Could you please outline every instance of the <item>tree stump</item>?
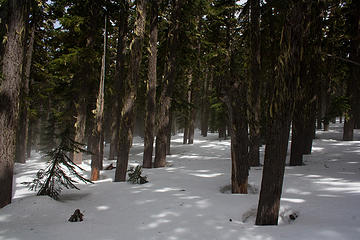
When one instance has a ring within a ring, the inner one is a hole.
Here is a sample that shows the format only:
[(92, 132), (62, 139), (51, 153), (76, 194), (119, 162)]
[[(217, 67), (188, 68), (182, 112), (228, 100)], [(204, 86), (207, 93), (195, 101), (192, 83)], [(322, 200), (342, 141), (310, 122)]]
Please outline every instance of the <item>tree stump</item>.
[(104, 170), (111, 170), (117, 168), (115, 167), (114, 167), (112, 163), (106, 167), (105, 168)]
[(68, 221), (73, 222), (79, 222), (83, 221), (83, 216), (84, 216), (80, 211), (79, 209), (76, 209), (69, 219), (68, 220)]

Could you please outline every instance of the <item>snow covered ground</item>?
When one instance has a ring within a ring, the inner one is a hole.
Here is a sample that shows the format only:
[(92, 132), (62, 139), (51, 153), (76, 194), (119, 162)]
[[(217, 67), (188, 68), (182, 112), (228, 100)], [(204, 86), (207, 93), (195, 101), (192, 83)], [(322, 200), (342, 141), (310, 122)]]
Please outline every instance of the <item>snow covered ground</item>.
[[(92, 185), (79, 185), (82, 191), (72, 190), (63, 191), (61, 201), (56, 201), (46, 197), (35, 196), (35, 192), (29, 192), (22, 182), (31, 180), (38, 169), (45, 167), (38, 153), (24, 165), (15, 165), (16, 188), (13, 203), (0, 210), (0, 239), (14, 240), (69, 239), (135, 240), (164, 239), (172, 240), (233, 239), (243, 240), (248, 239), (264, 240), (291, 239), (337, 240), (344, 239), (360, 239), (360, 131), (355, 132), (355, 142), (341, 142), (342, 129), (340, 123), (332, 124), (329, 132), (318, 131), (312, 155), (305, 156), (305, 166), (297, 167), (286, 167), (283, 192), (281, 203), (281, 217), (278, 226), (254, 226), (255, 209), (257, 205), (261, 180), (262, 168), (252, 168), (249, 179), (251, 193), (247, 195), (233, 195), (228, 193), (228, 186), (230, 182), (230, 140), (219, 141), (216, 135), (210, 135), (205, 138), (197, 135), (194, 145), (183, 145), (181, 135), (173, 137), (171, 154), (168, 158), (168, 167), (161, 169), (147, 169), (143, 171), (148, 177), (149, 183), (142, 185), (134, 185), (127, 183), (113, 183), (114, 170), (102, 172), (101, 180)], [(143, 147), (141, 139), (136, 137), (130, 156), (132, 166), (141, 162)], [(66, 221), (77, 207), (84, 213), (84, 221), (73, 223)], [(88, 171), (84, 175), (89, 175), (90, 161), (86, 160), (82, 166)], [(298, 217), (295, 221), (289, 220), (288, 215), (293, 212), (297, 213)], [(112, 162), (105, 160), (105, 165)]]

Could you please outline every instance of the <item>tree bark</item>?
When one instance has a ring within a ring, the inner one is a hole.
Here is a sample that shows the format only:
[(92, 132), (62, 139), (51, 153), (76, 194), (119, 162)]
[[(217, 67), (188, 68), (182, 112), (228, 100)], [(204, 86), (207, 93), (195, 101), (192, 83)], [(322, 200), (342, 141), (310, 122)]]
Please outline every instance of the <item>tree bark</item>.
[(183, 144), (187, 144), (189, 133), (189, 121), (188, 117), (189, 117), (188, 109), (186, 109), (186, 111), (184, 119), (184, 127), (183, 140)]
[(255, 167), (260, 166), (260, 148), (261, 144), (260, 143), (261, 139), (260, 132), (260, 128), (259, 126), (255, 126), (252, 124), (250, 124), (250, 128), (249, 147), (249, 166), (251, 167)]
[[(231, 111), (230, 117), (231, 123), (231, 148), (232, 170), (231, 178), (232, 186), (232, 193), (248, 194), (247, 193), (249, 169), (248, 148), (248, 127), (246, 119), (245, 111), (241, 111), (239, 107), (241, 103), (237, 100), (234, 99), (230, 101), (231, 106), (228, 111)], [(243, 106), (242, 110), (244, 110)]]
[(353, 133), (355, 121), (353, 117), (352, 116), (348, 118), (345, 118), (343, 130), (343, 141), (353, 141)]
[(34, 122), (29, 119), (28, 130), (28, 135), (26, 145), (26, 157), (29, 158), (31, 157), (31, 152), (33, 144), (33, 130)]
[(25, 20), (27, 11), (27, 1), (10, 0), (8, 1), (9, 17), (7, 39), (4, 52), (2, 66), (2, 79), (0, 82), (0, 154), (0, 209), (11, 202), (12, 195), (13, 173), (14, 160), (15, 156), (16, 126), (18, 121), (19, 107), (19, 95), (21, 88), (22, 72), (22, 68), (24, 57), (24, 46)]
[[(170, 113), (171, 101), (176, 73), (177, 52), (180, 45), (179, 41), (180, 41), (179, 37), (180, 17), (183, 5), (186, 1), (174, 0), (174, 8), (171, 17), (171, 21), (172, 23), (170, 27), (168, 37), (168, 58), (166, 63), (165, 72), (162, 81), (162, 87), (161, 94), (159, 99), (158, 108), (157, 133), (156, 137), (155, 154), (154, 167), (165, 167), (166, 163), (166, 156), (167, 152), (168, 140), (170, 140), (168, 136), (168, 131), (170, 120)], [(170, 127), (171, 130), (171, 124)]]
[(249, 143), (249, 158), (250, 166), (260, 166), (260, 157), (259, 153), (260, 147), (260, 124), (261, 102), (260, 98), (261, 94), (262, 85), (261, 76), (261, 55), (260, 51), (261, 47), (260, 36), (260, 0), (251, 0), (250, 3), (251, 12), (250, 29), (250, 53), (249, 76), (249, 102), (250, 104), (248, 113), (249, 113), (250, 140)]
[(118, 23), (118, 33), (117, 54), (116, 59), (115, 74), (114, 78), (116, 82), (115, 83), (115, 92), (113, 101), (114, 103), (112, 113), (113, 114), (112, 119), (111, 127), (112, 131), (111, 136), (110, 150), (109, 159), (113, 160), (118, 153), (119, 139), (119, 125), (121, 113), (122, 105), (122, 100), (120, 96), (125, 96), (124, 83), (126, 77), (125, 70), (125, 61), (126, 37), (128, 30), (128, 4), (127, 0), (122, 0), (121, 2), (120, 19)]
[(281, 197), (283, 180), (285, 168), (285, 162), (287, 150), (290, 124), (290, 113), (289, 116), (278, 117), (271, 120), (271, 124), (268, 130), (267, 142), (265, 150), (265, 154), (264, 167), (258, 208), (256, 220), (256, 225), (277, 225), (280, 206), (280, 199)]
[[(203, 89), (202, 93), (203, 93), (202, 97), (201, 114), (201, 135), (204, 137), (206, 137), (208, 132), (209, 114), (209, 95), (208, 97), (209, 89), (209, 81), (210, 81), (211, 81), (211, 77), (208, 80), (208, 74), (206, 74), (206, 76), (203, 82)], [(212, 73), (209, 75), (212, 76)]]
[[(344, 121), (343, 141), (353, 141), (353, 131), (355, 127), (355, 124), (359, 121), (360, 117), (360, 67), (352, 63), (351, 62), (350, 69), (350, 75), (347, 81), (348, 84), (347, 89), (347, 93), (349, 97), (350, 103), (351, 108), (349, 112), (349, 117)], [(355, 62), (359, 63), (360, 61), (360, 5), (359, 1), (352, 1), (349, 8), (350, 12), (348, 22), (349, 30), (348, 34), (350, 37), (350, 48), (349, 59)]]
[(91, 164), (91, 176), (90, 181), (98, 181), (100, 174), (100, 170), (102, 170), (103, 156), (102, 151), (104, 142), (103, 133), (104, 109), (104, 90), (105, 86), (106, 66), (106, 62), (107, 40), (107, 15), (105, 15), (104, 32), (103, 54), (102, 58), (101, 75), (99, 83), (99, 88), (96, 105), (95, 114), (95, 125), (93, 130), (94, 140), (94, 145)]
[(294, 108), (295, 96), (298, 86), (297, 80), (300, 78), (300, 73), (301, 59), (302, 55), (301, 51), (303, 44), (304, 25), (303, 21), (306, 4), (301, 1), (296, 1), (292, 0), (287, 2), (283, 12), (279, 12), (285, 16), (282, 29), (282, 38), (280, 44), (280, 53), (276, 69), (276, 76), (273, 83), (273, 87), (268, 109), (267, 142), (265, 150), (265, 156), (262, 181), (256, 220), (255, 225), (277, 225), (279, 213), (282, 188), (289, 135), (290, 125)]
[(148, 71), (147, 94), (146, 103), (145, 132), (144, 133), (144, 144), (143, 167), (146, 168), (152, 168), (152, 157), (154, 140), (155, 130), (156, 98), (157, 66), (157, 50), (158, 28), (158, 4), (157, 0), (151, 2), (150, 27), (150, 41), (149, 39), (150, 50), (149, 62)]
[[(76, 122), (74, 126), (75, 128), (75, 132), (74, 141), (80, 143), (84, 143), (85, 139), (86, 117), (87, 119), (87, 102), (85, 98), (86, 97), (82, 97), (79, 102), (75, 105), (77, 115), (76, 120)], [(77, 164), (82, 164), (82, 152), (76, 152), (76, 150), (73, 154), (73, 162)]]
[(130, 47), (130, 52), (131, 50), (129, 71), (126, 80), (126, 91), (121, 114), (119, 142), (119, 149), (117, 161), (117, 165), (115, 175), (115, 182), (124, 181), (126, 180), (126, 175), (129, 157), (129, 153), (133, 138), (133, 132), (135, 119), (135, 103), (139, 79), (139, 75), (142, 56), (142, 50), (145, 33), (146, 13), (146, 0), (136, 0), (136, 9), (137, 15), (135, 25), (135, 34)]
[(191, 111), (192, 105), (191, 107), (192, 99), (192, 90), (193, 80), (192, 73), (190, 73), (188, 74), (187, 93), (187, 104), (188, 104), (185, 109), (184, 120), (184, 127), (183, 144), (187, 144), (188, 143), (191, 129)]
[(166, 128), (167, 133), (167, 137), (166, 141), (167, 139), (166, 148), (166, 155), (171, 155), (170, 151), (171, 143), (172, 130), (173, 122), (174, 122), (173, 119), (174, 119), (173, 116), (173, 112), (171, 108), (169, 110), (169, 121)]
[(26, 150), (28, 135), (29, 119), (28, 114), (28, 110), (29, 104), (27, 99), (29, 94), (30, 70), (31, 72), (32, 57), (33, 49), (35, 34), (35, 23), (32, 24), (30, 31), (30, 37), (28, 45), (26, 49), (25, 61), (23, 78), (22, 89), (20, 93), (20, 108), (18, 128), (17, 132), (16, 147), (16, 156), (15, 161), (19, 163), (25, 163), (26, 159)]
[(303, 165), (303, 157), (305, 146), (306, 133), (305, 130), (305, 118), (303, 108), (303, 103), (301, 103), (295, 107), (294, 115), (292, 123), (292, 132), (291, 149), (290, 162), (290, 166), (299, 166)]
[(305, 121), (305, 137), (304, 150), (303, 154), (308, 155), (306, 154), (311, 154), (313, 141), (315, 138), (316, 130), (315, 126), (316, 112), (316, 108), (314, 103), (313, 103), (310, 109), (311, 112), (308, 113), (308, 116)]
[[(195, 107), (194, 107), (191, 109), (190, 114), (189, 130), (188, 137), (188, 144), (193, 144), (194, 142), (195, 129), (196, 113), (197, 112)], [(193, 101), (193, 106), (194, 106), (195, 101), (194, 103)]]

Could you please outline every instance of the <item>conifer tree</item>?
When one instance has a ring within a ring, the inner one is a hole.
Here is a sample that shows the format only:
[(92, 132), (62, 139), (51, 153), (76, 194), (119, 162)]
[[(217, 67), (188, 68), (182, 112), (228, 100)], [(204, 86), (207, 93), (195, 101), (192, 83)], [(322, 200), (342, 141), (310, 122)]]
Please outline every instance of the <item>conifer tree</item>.
[(294, 107), (295, 94), (297, 90), (300, 78), (300, 65), (302, 54), (304, 28), (304, 16), (306, 9), (306, 3), (303, 1), (289, 1), (284, 5), (279, 9), (282, 19), (282, 34), (280, 44), (280, 53), (276, 67), (276, 76), (274, 80), (269, 101), (267, 125), (267, 134), (262, 182), (256, 220), (256, 225), (277, 225), (279, 213), (284, 173), (285, 169), (285, 163), (289, 137), (290, 124)]
[(129, 153), (132, 143), (135, 118), (135, 103), (139, 82), (140, 65), (142, 58), (142, 50), (145, 32), (146, 12), (146, 0), (136, 0), (136, 19), (134, 35), (130, 48), (130, 65), (125, 84), (125, 94), (121, 113), (119, 143), (117, 165), (115, 175), (115, 182), (125, 181), (129, 157)]
[(156, 97), (157, 67), (157, 53), (158, 31), (158, 0), (152, 0), (150, 7), (150, 26), (149, 55), (148, 78), (147, 83), (146, 114), (145, 123), (144, 144), (143, 167), (146, 168), (152, 168), (152, 163), (153, 147), (155, 131)]
[(24, 0), (20, 1), (16, 0), (8, 0), (9, 17), (8, 24), (8, 31), (6, 35), (6, 43), (3, 56), (2, 57), (2, 66), (0, 86), (0, 156), (0, 208), (5, 206), (11, 202), (12, 193), (13, 169), (16, 149), (15, 144), (19, 110), (19, 94), (21, 90), (22, 74), (22, 67), (24, 63), (24, 50), (25, 43), (24, 41), (26, 28), (25, 21), (28, 13), (27, 11), (28, 1)]
[(45, 157), (49, 159), (48, 162), (49, 163), (46, 169), (40, 169), (37, 174), (37, 176), (32, 182), (26, 183), (29, 187), (30, 190), (35, 190), (39, 189), (36, 195), (46, 195), (56, 200), (59, 199), (60, 194), (63, 188), (81, 190), (75, 185), (77, 182), (74, 177), (82, 182), (87, 183), (92, 183), (91, 181), (85, 178), (78, 173), (77, 170), (84, 170), (78, 166), (68, 157), (68, 153), (73, 151), (78, 152), (87, 152), (83, 149), (84, 145), (73, 141), (69, 136), (69, 130), (65, 130), (60, 137), (60, 142), (58, 146), (54, 149), (46, 153)]

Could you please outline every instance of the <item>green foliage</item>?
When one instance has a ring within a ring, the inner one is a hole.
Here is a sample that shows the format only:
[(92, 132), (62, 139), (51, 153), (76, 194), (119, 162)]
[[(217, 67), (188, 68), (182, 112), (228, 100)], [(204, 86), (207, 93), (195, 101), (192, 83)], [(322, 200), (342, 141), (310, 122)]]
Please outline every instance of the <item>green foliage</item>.
[(45, 155), (48, 159), (48, 165), (45, 169), (41, 169), (37, 172), (36, 177), (32, 182), (28, 182), (22, 183), (27, 185), (30, 190), (38, 191), (36, 195), (46, 195), (56, 200), (58, 200), (61, 192), (63, 188), (81, 190), (74, 184), (79, 183), (73, 178), (75, 178), (85, 183), (92, 183), (91, 181), (85, 178), (78, 173), (77, 170), (84, 170), (77, 165), (66, 155), (70, 152), (77, 151), (85, 152), (82, 144), (75, 142), (68, 136), (68, 132), (67, 131), (62, 134), (60, 143), (57, 147), (50, 151)]
[(351, 108), (349, 98), (345, 96), (335, 96), (331, 98), (331, 100), (328, 114), (323, 119), (325, 123), (327, 123), (332, 119), (338, 116), (340, 116), (344, 113), (347, 114)]
[(139, 165), (134, 168), (135, 167), (131, 167), (128, 171), (128, 175), (129, 177), (128, 182), (132, 183), (133, 184), (144, 184), (148, 182), (147, 180), (147, 176), (141, 176), (142, 172), (142, 167)]

